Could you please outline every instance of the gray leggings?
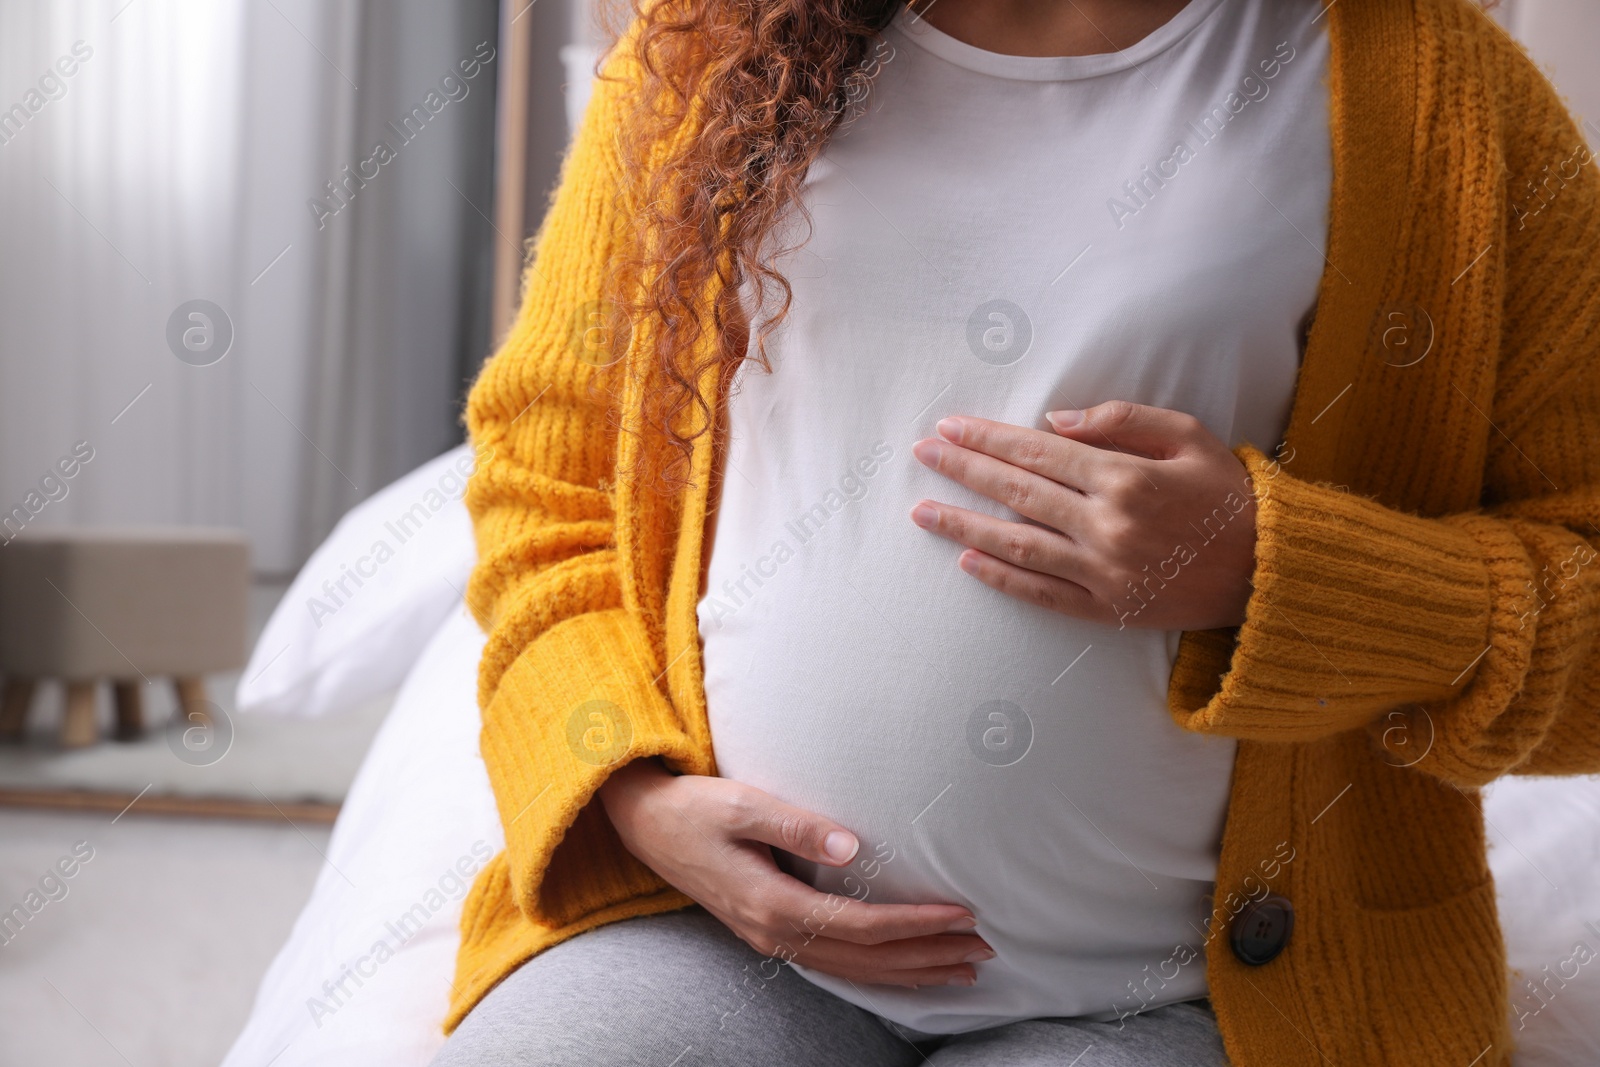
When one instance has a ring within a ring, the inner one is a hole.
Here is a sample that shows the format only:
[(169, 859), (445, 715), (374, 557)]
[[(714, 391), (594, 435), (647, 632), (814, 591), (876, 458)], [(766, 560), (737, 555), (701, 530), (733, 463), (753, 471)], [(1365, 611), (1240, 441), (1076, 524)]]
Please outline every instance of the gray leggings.
[(531, 959), (488, 994), (460, 1025), (433, 1062), (433, 1067), (818, 1067), (892, 1067), (1004, 1065), (1022, 1067), (1227, 1067), (1221, 1041), (1207, 1001), (1182, 1003), (1148, 1011), (1119, 1024), (1040, 1018), (948, 1037), (903, 1037), (893, 1024), (810, 983), (787, 967), (775, 968), (702, 908), (695, 908), (625, 920), (586, 932)]

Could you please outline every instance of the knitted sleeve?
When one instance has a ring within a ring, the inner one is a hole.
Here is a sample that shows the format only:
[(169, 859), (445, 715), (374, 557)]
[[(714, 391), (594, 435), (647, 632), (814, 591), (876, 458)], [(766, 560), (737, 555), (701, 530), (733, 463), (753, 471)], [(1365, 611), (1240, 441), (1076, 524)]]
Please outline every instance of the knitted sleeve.
[(488, 361), (469, 394), (466, 420), (479, 461), (467, 493), (480, 559), (470, 579), (467, 602), (488, 637), (480, 668), (481, 747), (505, 831), (511, 888), (521, 912), (536, 923), (559, 926), (613, 903), (663, 888), (663, 883), (624, 849), (593, 795), (623, 756), (669, 755), (689, 760), (693, 750), (677, 714), (656, 681), (660, 671), (641, 623), (622, 603), (611, 484), (616, 468), (616, 433), (607, 414), (607, 396), (623, 361), (608, 365), (598, 314), (604, 264), (626, 219), (618, 200), (620, 184), (614, 137), (628, 87), (616, 60), (596, 86), (535, 245), (516, 320), (499, 351)]
[(1554, 92), (1520, 56), (1503, 71), (1509, 100), (1508, 183), (1518, 188), (1565, 161), (1564, 182), (1534, 220), (1508, 214), (1499, 248), (1505, 280), (1501, 351), (1492, 409), (1480, 411), (1492, 426), (1479, 510), (1431, 519), (1403, 513), (1337, 487), (1297, 479), (1251, 446), (1240, 447), (1258, 502), (1258, 556), (1246, 622), (1237, 630), (1188, 633), (1192, 655), (1181, 656), (1169, 692), (1170, 708), (1181, 726), (1245, 739), (1300, 741), (1364, 726), (1379, 741), (1413, 745), (1406, 763), (1462, 787), (1481, 785), (1504, 773), (1600, 773), (1600, 369), (1600, 160), (1593, 160)]

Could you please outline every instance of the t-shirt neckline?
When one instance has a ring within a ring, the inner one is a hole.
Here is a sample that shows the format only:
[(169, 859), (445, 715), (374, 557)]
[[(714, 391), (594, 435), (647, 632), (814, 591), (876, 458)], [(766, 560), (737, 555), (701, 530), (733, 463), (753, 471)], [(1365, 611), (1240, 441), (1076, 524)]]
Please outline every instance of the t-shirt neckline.
[(894, 35), (958, 67), (999, 78), (1033, 81), (1064, 81), (1094, 77), (1129, 69), (1144, 62), (1170, 47), (1198, 26), (1224, 0), (1189, 0), (1186, 6), (1164, 24), (1130, 47), (1121, 51), (1077, 56), (1018, 56), (992, 52), (964, 42), (937, 29), (902, 5), (895, 13), (888, 28)]

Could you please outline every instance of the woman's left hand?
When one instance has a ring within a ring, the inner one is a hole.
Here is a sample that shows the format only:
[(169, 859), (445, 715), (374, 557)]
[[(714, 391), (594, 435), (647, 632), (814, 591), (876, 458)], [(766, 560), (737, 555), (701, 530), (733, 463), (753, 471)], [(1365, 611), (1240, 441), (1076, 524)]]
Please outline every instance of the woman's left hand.
[(926, 499), (911, 510), (914, 523), (967, 547), (958, 564), (987, 585), (1015, 597), (1069, 615), (1107, 623), (1170, 630), (1212, 629), (1242, 624), (1251, 589), (1256, 534), (1255, 501), (1243, 463), (1195, 417), (1175, 411), (1114, 400), (1082, 411), (1049, 412), (1054, 433), (968, 416), (947, 417), (937, 424), (941, 437), (917, 441), (912, 451), (923, 464), (1006, 506), (1029, 521), (1012, 521)]

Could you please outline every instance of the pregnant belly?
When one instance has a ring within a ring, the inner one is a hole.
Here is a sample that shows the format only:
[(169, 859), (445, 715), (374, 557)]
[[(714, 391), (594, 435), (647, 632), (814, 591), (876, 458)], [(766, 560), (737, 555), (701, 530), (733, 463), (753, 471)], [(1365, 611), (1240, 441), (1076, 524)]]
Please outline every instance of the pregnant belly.
[[(889, 553), (841, 525), (797, 544), (778, 562), (719, 547), (712, 559), (709, 596), (699, 605), (710, 724), (719, 773), (841, 822), (859, 836), (867, 863), (837, 870), (784, 857), (788, 870), (820, 889), (879, 902), (956, 902), (970, 907), (998, 957), (979, 966), (976, 986), (911, 990), (871, 987), (870, 1000), (848, 983), (798, 968), (819, 985), (899, 1023), (930, 1032), (958, 1032), (1032, 1016), (1101, 1016), (1205, 994), (1201, 934), (1221, 833), (1234, 752), (1232, 741), (1181, 731), (1167, 714), (1165, 694), (1178, 634), (1107, 627), (1045, 611), (991, 590), (954, 568), (952, 546), (910, 533)], [(859, 530), (899, 517), (871, 515), (862, 501)]]

